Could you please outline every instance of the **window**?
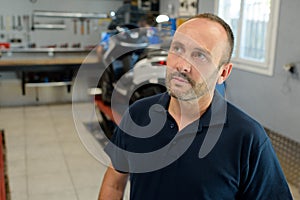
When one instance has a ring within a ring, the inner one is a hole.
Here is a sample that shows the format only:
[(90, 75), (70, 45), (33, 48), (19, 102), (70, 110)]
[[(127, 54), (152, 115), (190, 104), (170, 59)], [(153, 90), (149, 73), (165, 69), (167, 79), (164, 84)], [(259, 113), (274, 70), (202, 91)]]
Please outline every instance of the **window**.
[(279, 0), (218, 0), (217, 9), (218, 15), (224, 19), (232, 28), (235, 38), (235, 45), (232, 60), (234, 67), (250, 71), (267, 75), (273, 75), (273, 71), (276, 40), (277, 22), (279, 11)]

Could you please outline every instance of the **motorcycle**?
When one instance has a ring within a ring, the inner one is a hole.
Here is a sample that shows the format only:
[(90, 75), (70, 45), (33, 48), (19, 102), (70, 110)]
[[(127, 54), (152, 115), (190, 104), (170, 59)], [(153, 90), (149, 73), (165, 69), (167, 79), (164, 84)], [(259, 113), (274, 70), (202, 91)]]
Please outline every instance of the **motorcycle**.
[(103, 102), (109, 105), (111, 102), (112, 93), (113, 91), (120, 94), (119, 96), (130, 99), (130, 104), (143, 97), (155, 94), (165, 91), (163, 86), (165, 75), (165, 68), (167, 55), (167, 51), (160, 48), (160, 45), (150, 45), (148, 41), (146, 30), (145, 28), (137, 28), (133, 25), (116, 26), (117, 33), (110, 38), (109, 47), (104, 56), (104, 63), (108, 66), (103, 73), (98, 86), (102, 91), (101, 97)]
[[(167, 53), (168, 42), (156, 44), (149, 44), (149, 34), (147, 38), (147, 28), (139, 28), (130, 24), (121, 26), (117, 26), (115, 31), (109, 41), (109, 47), (103, 56), (105, 66), (107, 66), (99, 81), (98, 86), (101, 90), (101, 101), (108, 106), (112, 107), (112, 103), (119, 105), (114, 107), (115, 111), (122, 115), (124, 109), (134, 102), (142, 98), (167, 91), (164, 85), (165, 78)], [(107, 137), (111, 137), (115, 124), (100, 110), (101, 119), (100, 123)]]

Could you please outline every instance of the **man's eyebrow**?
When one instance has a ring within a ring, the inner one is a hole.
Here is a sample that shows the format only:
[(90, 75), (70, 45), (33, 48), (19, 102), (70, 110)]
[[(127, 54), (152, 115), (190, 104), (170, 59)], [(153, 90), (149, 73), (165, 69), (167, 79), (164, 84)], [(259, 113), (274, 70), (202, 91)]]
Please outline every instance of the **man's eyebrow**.
[[(211, 52), (206, 49), (199, 47), (197, 47), (193, 49), (193, 51), (197, 51), (203, 53), (207, 58), (211, 59), (212, 57)], [(181, 47), (182, 48), (183, 48), (185, 47), (184, 43), (178, 41), (174, 41), (173, 40), (172, 45), (177, 45)]]
[(184, 44), (178, 41), (174, 41), (173, 40), (172, 45), (176, 44), (174, 45), (178, 45), (182, 47), (184, 46)]
[[(211, 57), (211, 53), (206, 49), (199, 47), (197, 47), (192, 50), (195, 50), (201, 52), (206, 55), (210, 57)], [(178, 41), (174, 41), (173, 40), (172, 45), (179, 45), (177, 46), (185, 47), (184, 43)]]
[(196, 50), (202, 53), (211, 58), (212, 57), (210, 52), (207, 50), (203, 48), (197, 48), (193, 49)]

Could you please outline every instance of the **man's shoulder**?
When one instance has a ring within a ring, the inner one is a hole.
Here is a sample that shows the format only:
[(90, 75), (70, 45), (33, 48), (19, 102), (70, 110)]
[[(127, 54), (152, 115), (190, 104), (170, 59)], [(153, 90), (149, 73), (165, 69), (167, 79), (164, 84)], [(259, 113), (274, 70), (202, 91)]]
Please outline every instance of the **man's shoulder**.
[(245, 111), (241, 108), (234, 104), (230, 102), (227, 102), (227, 111), (230, 115), (232, 118), (236, 118), (244, 121), (249, 121), (249, 123), (257, 123), (257, 121)]
[(225, 116), (221, 113), (226, 112), (226, 124), (231, 127), (256, 126), (260, 126), (259, 122), (254, 119), (255, 118), (251, 116), (241, 108), (227, 99), (222, 96), (219, 92), (215, 92), (215, 94), (212, 103), (213, 114), (218, 115)]
[(227, 120), (228, 126), (237, 131), (242, 136), (250, 137), (253, 138), (253, 137), (263, 141), (267, 138), (267, 136), (263, 126), (253, 117), (251, 116), (240, 108), (233, 104), (229, 102), (227, 104)]

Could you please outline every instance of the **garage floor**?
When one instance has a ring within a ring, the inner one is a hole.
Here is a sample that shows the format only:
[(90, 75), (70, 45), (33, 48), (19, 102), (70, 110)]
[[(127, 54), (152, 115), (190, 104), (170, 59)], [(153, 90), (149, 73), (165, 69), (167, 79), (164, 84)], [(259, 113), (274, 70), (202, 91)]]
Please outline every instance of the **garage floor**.
[[(49, 199), (78, 200), (97, 199), (100, 184), (106, 167), (92, 157), (81, 143), (76, 131), (72, 115), (72, 104), (67, 105), (6, 108), (0, 108), (0, 127), (5, 130), (5, 134), (7, 153), (7, 163), (11, 200), (47, 200)], [(83, 104), (82, 109), (85, 109)]]
[[(71, 104), (66, 104), (62, 105), (55, 105), (24, 107), (8, 108), (0, 108), (0, 129), (5, 129), (5, 134), (7, 153), (7, 159), (10, 194), (12, 200), (88, 200), (97, 199), (98, 192), (103, 176), (106, 167), (95, 159), (85, 148), (79, 138), (74, 123)], [(295, 200), (300, 200), (299, 189), (291, 187)], [(88, 105), (82, 104), (76, 107), (85, 111)]]

